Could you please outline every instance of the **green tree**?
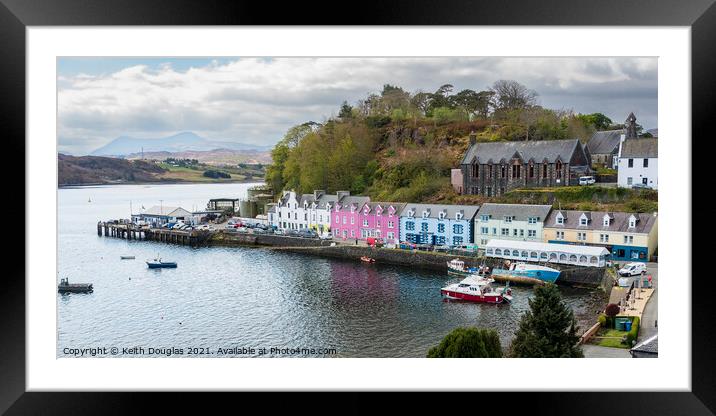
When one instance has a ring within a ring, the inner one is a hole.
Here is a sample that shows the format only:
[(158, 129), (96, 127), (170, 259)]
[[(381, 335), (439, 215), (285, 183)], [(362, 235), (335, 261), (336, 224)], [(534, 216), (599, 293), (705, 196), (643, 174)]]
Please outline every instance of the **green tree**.
[(495, 330), (471, 327), (467, 328), (459, 327), (450, 332), (438, 345), (430, 349), (427, 355), (428, 358), (502, 358), (502, 350), (498, 334)]
[(348, 101), (344, 101), (342, 104), (338, 117), (345, 120), (345, 119), (349, 119), (353, 117), (353, 108), (346, 102)]
[(537, 92), (526, 87), (518, 82), (510, 80), (498, 80), (493, 85), (491, 89), (493, 93), (493, 105), (498, 110), (509, 110), (520, 109), (536, 105)]
[(560, 358), (583, 357), (581, 349), (577, 344), (580, 338), (576, 334), (577, 329), (572, 310), (563, 302), (558, 287), (552, 283), (535, 289), (534, 296), (529, 302), (530, 310), (523, 315), (510, 348), (510, 355), (514, 357), (527, 358)]

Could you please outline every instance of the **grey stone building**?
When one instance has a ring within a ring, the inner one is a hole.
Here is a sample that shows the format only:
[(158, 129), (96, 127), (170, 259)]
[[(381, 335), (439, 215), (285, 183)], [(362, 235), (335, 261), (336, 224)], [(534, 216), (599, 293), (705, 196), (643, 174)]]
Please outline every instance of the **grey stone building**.
[(516, 188), (569, 186), (577, 184), (579, 176), (591, 173), (591, 156), (578, 139), (562, 140), (506, 142), (476, 142), (475, 136), (471, 134), (469, 147), (461, 163), (463, 182), (463, 194), (498, 196)]

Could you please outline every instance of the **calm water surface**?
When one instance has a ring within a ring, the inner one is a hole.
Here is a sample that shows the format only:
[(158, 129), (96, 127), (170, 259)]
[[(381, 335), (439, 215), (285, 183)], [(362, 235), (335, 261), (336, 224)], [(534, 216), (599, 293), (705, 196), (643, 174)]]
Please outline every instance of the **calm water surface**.
[[(180, 206), (190, 210), (204, 208), (209, 198), (246, 196), (247, 184), (193, 184), (189, 185), (128, 185), (59, 189), (59, 272), (57, 278), (68, 276), (74, 282), (93, 282), (95, 291), (90, 294), (58, 294), (58, 357), (66, 357), (65, 348), (84, 348), (100, 346), (123, 348), (142, 347), (148, 357), (150, 347), (157, 349), (151, 356), (166, 356), (165, 349), (182, 348), (184, 354), (171, 355), (187, 357), (187, 348), (206, 348), (216, 356), (217, 348), (335, 348), (337, 357), (424, 357), (428, 349), (456, 327), (475, 325), (497, 329), (506, 347), (515, 332), (520, 317), (527, 309), (531, 288), (513, 287), (514, 302), (509, 305), (485, 305), (442, 301), (439, 289), (453, 279), (445, 274), (379, 264), (367, 265), (357, 261), (343, 261), (275, 252), (259, 248), (192, 248), (152, 242), (129, 241), (96, 236), (97, 220), (129, 217), (130, 201), (135, 211), (155, 205)], [(593, 320), (603, 296), (600, 292), (562, 288), (564, 297), (584, 326)], [(178, 269), (149, 270), (144, 262), (158, 254), (165, 260), (178, 262)], [(120, 255), (134, 255), (137, 260), (120, 260)], [(270, 356), (290, 356), (285, 354), (266, 354)]]

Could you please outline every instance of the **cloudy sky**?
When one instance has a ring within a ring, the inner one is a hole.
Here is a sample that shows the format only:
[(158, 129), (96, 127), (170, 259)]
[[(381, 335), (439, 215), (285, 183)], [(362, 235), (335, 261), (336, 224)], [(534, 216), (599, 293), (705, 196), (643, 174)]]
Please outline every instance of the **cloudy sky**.
[(345, 100), (352, 104), (374, 92), (379, 92), (386, 83), (400, 86), (410, 92), (421, 91), (432, 92), (447, 82), (455, 86), (455, 92), (464, 89), (485, 90), (497, 79), (516, 80), (537, 91), (540, 105), (555, 109), (570, 109), (582, 113), (602, 112), (616, 122), (622, 122), (632, 110), (641, 125), (648, 129), (657, 127), (657, 58), (613, 58), (205, 58), (58, 58), (58, 151), (79, 155), (89, 153), (121, 135), (143, 138), (158, 138), (184, 131), (191, 131), (209, 139), (273, 146), (289, 127), (309, 120), (320, 122), (336, 114), (341, 103)]

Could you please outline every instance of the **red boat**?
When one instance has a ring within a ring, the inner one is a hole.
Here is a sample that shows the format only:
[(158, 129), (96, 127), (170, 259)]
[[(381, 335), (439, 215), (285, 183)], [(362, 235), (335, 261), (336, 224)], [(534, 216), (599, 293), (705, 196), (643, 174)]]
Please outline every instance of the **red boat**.
[(449, 285), (441, 289), (442, 296), (448, 299), (462, 300), (473, 302), (498, 304), (512, 301), (511, 289), (509, 287), (509, 282), (504, 288), (493, 288), (492, 285), (494, 279), (472, 274), (458, 283)]

